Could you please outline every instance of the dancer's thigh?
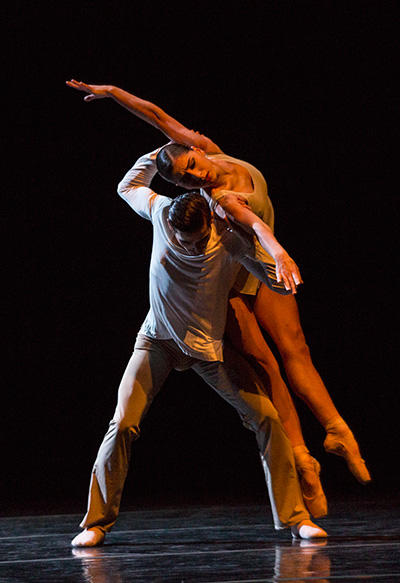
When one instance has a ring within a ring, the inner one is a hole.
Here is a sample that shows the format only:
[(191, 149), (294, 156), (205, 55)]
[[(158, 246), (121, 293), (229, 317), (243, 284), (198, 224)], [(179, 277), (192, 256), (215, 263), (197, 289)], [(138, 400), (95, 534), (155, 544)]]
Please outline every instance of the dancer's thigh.
[(256, 432), (266, 418), (278, 420), (278, 414), (271, 401), (266, 394), (263, 385), (252, 368), (238, 352), (227, 344), (224, 348), (224, 362), (215, 362), (199, 361), (192, 368), (223, 398), (237, 410), (246, 426)]
[(167, 342), (154, 340), (139, 334), (134, 351), (127, 365), (118, 390), (118, 401), (113, 420), (122, 425), (128, 427), (134, 426), (139, 427), (140, 423), (147, 411), (152, 401), (164, 382), (173, 367), (173, 359), (167, 348)]
[(226, 329), (226, 333), (235, 349), (247, 356), (251, 357), (257, 362), (263, 363), (269, 367), (278, 368), (276, 360), (264, 338), (249, 298), (241, 293), (237, 295), (232, 295), (229, 300), (228, 313)]
[(259, 288), (254, 305), (254, 313), (258, 323), (270, 336), (277, 346), (296, 340), (304, 340), (297, 303), (294, 295), (281, 295), (271, 291), (264, 283)]

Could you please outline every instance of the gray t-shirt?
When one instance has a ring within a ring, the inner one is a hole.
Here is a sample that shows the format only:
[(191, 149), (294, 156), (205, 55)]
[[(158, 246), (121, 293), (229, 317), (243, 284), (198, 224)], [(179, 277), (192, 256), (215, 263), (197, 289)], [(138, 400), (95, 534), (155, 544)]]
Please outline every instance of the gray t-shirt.
[(217, 219), (212, 221), (210, 238), (204, 253), (197, 256), (188, 255), (175, 239), (173, 231), (167, 223), (168, 209), (173, 199), (157, 194), (148, 187), (156, 171), (155, 152), (141, 157), (127, 174), (118, 186), (118, 193), (139, 215), (151, 221), (153, 225), (153, 244), (150, 268), (150, 309), (142, 326), (140, 332), (152, 337), (162, 339), (173, 339), (185, 354), (204, 360), (223, 360), (222, 345), (226, 319), (228, 295), (240, 268), (238, 261), (253, 271), (267, 283), (268, 274), (263, 265), (254, 256), (255, 252), (252, 238), (241, 236), (227, 230), (224, 222)]

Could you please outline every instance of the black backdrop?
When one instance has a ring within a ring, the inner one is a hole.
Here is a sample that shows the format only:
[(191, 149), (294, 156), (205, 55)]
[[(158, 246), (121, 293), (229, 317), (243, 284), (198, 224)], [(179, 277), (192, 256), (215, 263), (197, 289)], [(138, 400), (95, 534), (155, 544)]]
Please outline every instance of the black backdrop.
[[(336, 403), (358, 437), (375, 482), (365, 490), (352, 479), (341, 460), (326, 455), (322, 450), (323, 430), (301, 402), (296, 401), (309, 447), (322, 463), (327, 493), (333, 498), (389, 495), (396, 490), (398, 426), (397, 368), (394, 361), (397, 332), (394, 318), (396, 218), (394, 200), (396, 185), (391, 171), (394, 99), (394, 5), (389, 2), (252, 2), (226, 6), (212, 2), (176, 4), (103, 2), (37, 3), (14, 1), (6, 10), (3, 124), (7, 135), (2, 206), (8, 237), (6, 244), (4, 363), (2, 463), (2, 513), (25, 512), (83, 511), (92, 461), (114, 407), (118, 383), (133, 346), (136, 332), (147, 311), (148, 266), (151, 244), (151, 225), (136, 216), (116, 194), (117, 183), (138, 156), (166, 142), (163, 136), (109, 100), (85, 104), (81, 95), (64, 85), (72, 77), (95, 83), (112, 83), (153, 101), (187, 125), (210, 136), (228, 153), (251, 162), (265, 173), (275, 208), (277, 236), (299, 263), (305, 282), (298, 296), (303, 325), (315, 362)], [(136, 444), (123, 507), (176, 503), (261, 501), (266, 495), (253, 436), (240, 426), (236, 413), (190, 372), (172, 374), (143, 424), (141, 439)], [(156, 179), (155, 189), (170, 194), (170, 186)]]

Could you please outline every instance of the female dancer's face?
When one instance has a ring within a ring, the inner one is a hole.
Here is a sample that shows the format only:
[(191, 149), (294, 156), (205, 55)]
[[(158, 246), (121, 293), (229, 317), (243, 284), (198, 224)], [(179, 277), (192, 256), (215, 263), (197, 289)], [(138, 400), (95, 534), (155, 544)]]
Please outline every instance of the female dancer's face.
[(217, 166), (199, 150), (191, 149), (189, 152), (181, 155), (175, 160), (174, 167), (175, 172), (174, 177), (175, 184), (187, 189), (194, 189), (211, 187), (215, 185), (217, 177)]

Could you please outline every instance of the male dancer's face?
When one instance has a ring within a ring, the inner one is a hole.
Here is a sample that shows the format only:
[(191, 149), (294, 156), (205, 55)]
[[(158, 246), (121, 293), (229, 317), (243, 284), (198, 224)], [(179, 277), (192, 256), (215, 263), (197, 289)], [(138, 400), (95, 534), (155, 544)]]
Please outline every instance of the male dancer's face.
[(204, 221), (202, 228), (196, 231), (192, 232), (183, 232), (173, 228), (175, 238), (178, 243), (186, 252), (189, 255), (195, 256), (196, 255), (200, 255), (204, 253), (211, 233), (211, 226)]
[(211, 160), (199, 149), (192, 149), (188, 152), (180, 155), (174, 162), (174, 182), (178, 185), (186, 189), (203, 188), (211, 187), (216, 181), (217, 175), (215, 166)]

